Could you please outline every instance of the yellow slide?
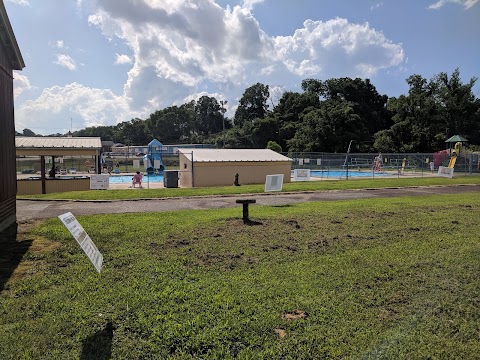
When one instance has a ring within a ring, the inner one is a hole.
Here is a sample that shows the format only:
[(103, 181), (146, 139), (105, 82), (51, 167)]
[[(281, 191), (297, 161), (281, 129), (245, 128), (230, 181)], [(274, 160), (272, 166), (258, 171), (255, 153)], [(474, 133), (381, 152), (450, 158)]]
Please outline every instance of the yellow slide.
[(448, 168), (454, 168), (456, 161), (457, 157), (456, 155), (452, 155), (452, 157), (450, 159), (448, 166)]

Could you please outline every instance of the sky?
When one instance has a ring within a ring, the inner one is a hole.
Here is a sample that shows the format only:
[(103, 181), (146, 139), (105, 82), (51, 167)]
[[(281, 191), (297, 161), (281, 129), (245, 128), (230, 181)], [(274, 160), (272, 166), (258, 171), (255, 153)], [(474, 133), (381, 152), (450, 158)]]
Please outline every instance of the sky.
[[(204, 95), (227, 101), (227, 116), (232, 117), (245, 89), (259, 82), (270, 86), (271, 104), (276, 104), (284, 91), (301, 91), (301, 81), (308, 78), (323, 80), (336, 77), (369, 78), (379, 93), (393, 97), (409, 93), (405, 79), (416, 73), (428, 79), (442, 72), (450, 74), (458, 67), (464, 84), (474, 77), (480, 77), (480, 0), (194, 0), (0, 0), (4, 3), (26, 66), (23, 70), (14, 72), (15, 118), (16, 130), (20, 132), (27, 128), (38, 134), (61, 134), (93, 126), (110, 126), (136, 118), (147, 119), (152, 112), (174, 105), (180, 105)], [(480, 83), (474, 86), (474, 94), (480, 98)]]

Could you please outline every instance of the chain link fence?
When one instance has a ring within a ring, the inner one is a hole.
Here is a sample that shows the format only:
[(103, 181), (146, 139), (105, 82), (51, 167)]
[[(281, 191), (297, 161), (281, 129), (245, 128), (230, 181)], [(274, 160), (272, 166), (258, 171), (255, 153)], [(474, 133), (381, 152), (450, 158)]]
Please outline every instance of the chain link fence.
[[(436, 175), (438, 171), (439, 166), (449, 167), (451, 158), (448, 154), (442, 153), (351, 153), (322, 153), (312, 152), (304, 153), (283, 153), (292, 159), (292, 170), (297, 169), (309, 169), (312, 177), (338, 179), (387, 177), (405, 177), (412, 176), (419, 177)], [(480, 172), (480, 154), (476, 153), (469, 153), (458, 157), (454, 163), (455, 175), (468, 175)]]
[[(436, 176), (439, 166), (448, 167), (451, 159), (450, 155), (443, 153), (348, 153), (301, 152), (303, 153), (282, 153), (292, 159), (292, 172), (296, 169), (309, 169), (313, 179), (346, 179), (383, 177)], [(133, 173), (137, 171), (144, 172), (145, 168), (143, 157), (129, 156), (105, 158), (105, 163), (101, 164), (101, 172), (105, 173), (109, 170), (113, 173), (121, 174), (128, 173)], [(74, 173), (93, 173), (95, 169), (95, 158), (91, 156), (83, 156), (77, 157), (66, 156), (55, 158), (55, 167), (59, 172)], [(459, 155), (454, 165), (454, 176), (477, 174), (480, 173), (480, 153), (467, 153)], [(39, 156), (17, 158), (17, 174), (39, 174), (41, 165)], [(169, 155), (162, 158), (166, 170), (179, 170), (179, 174), (190, 171), (185, 169), (180, 169), (179, 155)], [(51, 157), (45, 157), (47, 174), (52, 167)]]

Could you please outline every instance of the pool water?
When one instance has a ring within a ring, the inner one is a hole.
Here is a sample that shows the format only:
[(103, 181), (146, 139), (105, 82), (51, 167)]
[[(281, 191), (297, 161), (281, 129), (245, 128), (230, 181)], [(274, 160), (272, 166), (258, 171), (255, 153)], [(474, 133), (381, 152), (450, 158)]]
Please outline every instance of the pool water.
[[(341, 177), (345, 178), (346, 176), (346, 171), (338, 171), (314, 170), (310, 172), (310, 176), (313, 177), (326, 177), (341, 178)], [(382, 176), (380, 177), (390, 176), (391, 174), (381, 172), (377, 172), (373, 173), (371, 171), (367, 172), (352, 171), (348, 171), (348, 177), (371, 177)]]
[[(112, 184), (118, 184), (127, 183), (131, 184), (133, 175), (111, 175), (109, 178), (109, 183)], [(163, 182), (163, 175), (152, 175), (150, 176), (144, 175), (142, 182), (143, 183), (149, 183), (147, 182), (154, 183)]]

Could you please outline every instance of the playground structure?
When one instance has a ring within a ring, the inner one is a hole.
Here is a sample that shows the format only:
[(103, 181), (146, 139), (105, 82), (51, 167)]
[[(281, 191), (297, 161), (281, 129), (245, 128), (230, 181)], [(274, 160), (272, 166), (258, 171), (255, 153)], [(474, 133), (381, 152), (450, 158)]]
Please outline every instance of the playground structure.
[(149, 174), (157, 174), (163, 172), (165, 169), (162, 158), (162, 151), (163, 145), (157, 139), (153, 139), (148, 145), (148, 153), (144, 155), (144, 161), (145, 171)]
[(434, 167), (437, 168), (443, 164), (448, 160), (448, 164), (446, 167), (453, 169), (461, 157), (466, 163), (468, 156), (468, 151), (466, 148), (466, 144), (468, 140), (459, 135), (455, 135), (445, 141), (447, 145), (447, 149), (439, 151), (434, 153), (433, 157)]

